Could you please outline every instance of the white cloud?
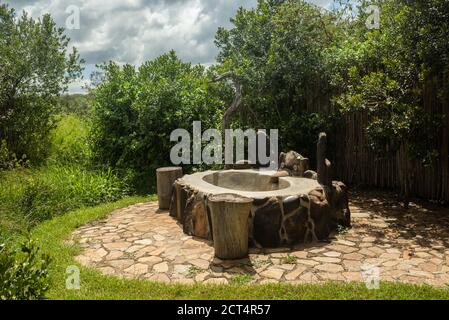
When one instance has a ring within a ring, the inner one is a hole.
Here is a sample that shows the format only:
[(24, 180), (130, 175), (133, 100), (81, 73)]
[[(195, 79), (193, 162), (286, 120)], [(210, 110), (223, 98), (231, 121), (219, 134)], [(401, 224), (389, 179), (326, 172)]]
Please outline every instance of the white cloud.
[[(72, 44), (78, 48), (82, 57), (86, 60), (88, 70), (92, 70), (95, 64), (110, 60), (114, 60), (120, 63), (140, 64), (148, 59), (152, 59), (172, 49), (176, 51), (181, 58), (194, 63), (211, 64), (215, 59), (217, 52), (213, 40), (218, 26), (229, 26), (229, 18), (234, 16), (239, 6), (250, 7), (255, 6), (258, 0), (240, 0), (236, 1), (224, 0), (71, 0), (67, 1), (57, 0), (14, 0), (6, 2), (18, 11), (24, 10), (34, 17), (38, 17), (45, 13), (50, 13), (58, 24), (64, 26), (68, 15), (66, 8), (72, 5), (78, 6), (80, 10), (80, 30), (66, 30), (72, 40)], [(333, 0), (310, 0), (315, 4), (327, 7)], [(79, 84), (71, 84), (71, 90), (81, 90)]]

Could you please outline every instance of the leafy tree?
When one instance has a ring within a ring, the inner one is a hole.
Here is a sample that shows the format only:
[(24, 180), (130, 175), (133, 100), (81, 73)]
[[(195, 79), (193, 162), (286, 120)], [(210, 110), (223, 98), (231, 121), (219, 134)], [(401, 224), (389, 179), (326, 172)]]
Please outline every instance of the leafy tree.
[(438, 155), (438, 140), (441, 124), (441, 115), (431, 114), (424, 109), (424, 94), (429, 83), (439, 79), (443, 85), (437, 98), (442, 105), (447, 100), (447, 77), (449, 68), (448, 59), (448, 40), (449, 14), (446, 1), (437, 0), (424, 2), (398, 1), (379, 0), (375, 2), (382, 9), (381, 29), (361, 32), (366, 15), (362, 10), (350, 29), (348, 40), (341, 45), (336, 45), (328, 50), (328, 63), (334, 65), (330, 70), (333, 85), (340, 88), (342, 93), (334, 99), (344, 112), (366, 112), (370, 118), (366, 130), (369, 146), (379, 157), (399, 156), (400, 160), (399, 170), (401, 185), (401, 191), (407, 207), (410, 185), (413, 180), (413, 170), (409, 170), (413, 161), (430, 166)]
[(338, 30), (333, 22), (336, 18), (332, 13), (326, 12), (304, 1), (274, 1), (260, 0), (257, 7), (253, 9), (239, 9), (235, 17), (230, 21), (235, 25), (229, 31), (221, 27), (217, 33), (215, 42), (220, 50), (218, 57), (220, 67), (215, 71), (223, 73), (231, 72), (241, 81), (243, 96), (240, 117), (235, 119), (240, 125), (261, 128), (279, 128), (281, 149), (295, 149), (313, 158), (316, 153), (313, 146), (319, 131), (331, 129), (331, 118), (319, 113), (309, 111), (312, 105), (318, 105), (325, 109), (329, 107), (329, 89), (327, 83), (323, 51), (332, 42)]
[(193, 66), (178, 59), (176, 53), (172, 51), (146, 63), (138, 68), (128, 65), (121, 67), (114, 62), (110, 62), (101, 66), (103, 73), (97, 85), (92, 92), (95, 98), (93, 107), (94, 117), (92, 136), (95, 158), (102, 163), (107, 163), (127, 173), (130, 180), (138, 189), (147, 191), (157, 167), (170, 165), (170, 150), (173, 145), (169, 136), (174, 129), (182, 128), (191, 132), (194, 121), (201, 121), (203, 128), (218, 128), (223, 101), (213, 94), (216, 85), (211, 83), (204, 66)]
[(71, 53), (67, 53), (69, 40), (64, 34), (64, 28), (58, 28), (48, 13), (35, 21), (24, 12), (19, 18), (14, 10), (5, 5), (0, 5), (0, 141), (5, 139), (9, 152), (16, 154), (20, 158), (26, 155), (33, 160), (38, 160), (45, 156), (48, 133), (52, 126), (52, 116), (55, 105), (55, 97), (67, 89), (68, 82), (80, 75), (81, 69), (79, 56), (75, 48)]
[[(242, 85), (243, 96), (238, 118), (233, 121), (242, 125), (280, 128), (281, 149), (292, 148), (313, 157), (313, 147), (317, 130), (332, 130), (341, 113), (358, 112), (367, 113), (369, 121), (366, 131), (368, 147), (380, 157), (398, 156), (400, 160), (400, 178), (403, 197), (407, 198), (414, 173), (410, 168), (413, 163), (432, 164), (437, 156), (441, 122), (441, 114), (431, 114), (424, 109), (424, 98), (429, 86), (439, 87), (435, 99), (442, 107), (448, 103), (449, 9), (445, 0), (418, 1), (390, 1), (386, 0), (360, 1), (339, 0), (335, 10), (327, 12), (301, 0), (272, 1), (259, 0), (256, 8), (248, 10), (241, 8), (231, 22), (235, 25), (230, 29), (219, 28), (216, 37), (216, 43), (220, 50), (216, 71), (220, 73), (232, 72)], [(365, 24), (370, 13), (364, 10), (370, 4), (379, 5), (381, 13), (381, 28), (377, 30), (368, 30)], [(323, 114), (331, 114), (330, 119)]]

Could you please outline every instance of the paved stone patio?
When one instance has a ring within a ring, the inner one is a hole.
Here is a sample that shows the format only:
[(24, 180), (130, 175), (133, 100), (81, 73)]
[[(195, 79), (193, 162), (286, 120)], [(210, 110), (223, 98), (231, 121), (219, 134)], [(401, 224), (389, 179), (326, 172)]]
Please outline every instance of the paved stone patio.
[(144, 278), (158, 281), (176, 283), (228, 283), (234, 281), (247, 281), (251, 283), (285, 282), (294, 283), (317, 283), (327, 281), (362, 281), (374, 271), (377, 265), (381, 280), (442, 286), (449, 285), (449, 210), (428, 205), (421, 205), (413, 203), (408, 211), (402, 209), (392, 195), (369, 192), (351, 193), (350, 207), (353, 227), (334, 236), (330, 241), (279, 249), (251, 249), (249, 258), (236, 261), (223, 261), (213, 257), (214, 250), (210, 243), (183, 234), (181, 227), (165, 212), (158, 211), (156, 202), (135, 205), (112, 212), (107, 219), (81, 227), (74, 232), (72, 240), (85, 249), (76, 259), (84, 265), (93, 267), (108, 275)]

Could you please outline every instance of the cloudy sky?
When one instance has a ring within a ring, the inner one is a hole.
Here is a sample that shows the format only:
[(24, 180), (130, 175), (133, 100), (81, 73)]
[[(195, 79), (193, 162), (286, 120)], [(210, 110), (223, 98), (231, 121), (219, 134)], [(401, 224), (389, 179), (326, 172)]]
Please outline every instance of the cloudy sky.
[[(229, 18), (235, 15), (236, 10), (241, 6), (248, 8), (253, 7), (258, 0), (40, 0), (36, 1), (26, 0), (0, 0), (0, 4), (5, 2), (18, 11), (26, 10), (32, 17), (38, 17), (45, 13), (50, 13), (58, 25), (68, 28), (67, 33), (72, 40), (72, 44), (77, 47), (81, 55), (86, 61), (84, 76), (85, 80), (73, 83), (70, 88), (70, 92), (82, 92), (83, 81), (87, 81), (96, 64), (110, 60), (138, 65), (147, 60), (152, 59), (170, 50), (174, 49), (182, 59), (195, 63), (208, 64), (214, 63), (217, 51), (213, 41), (216, 30), (220, 26), (230, 27)], [(308, 1), (324, 7), (330, 6), (333, 0), (310, 0)], [(79, 9), (79, 30), (74, 18)]]

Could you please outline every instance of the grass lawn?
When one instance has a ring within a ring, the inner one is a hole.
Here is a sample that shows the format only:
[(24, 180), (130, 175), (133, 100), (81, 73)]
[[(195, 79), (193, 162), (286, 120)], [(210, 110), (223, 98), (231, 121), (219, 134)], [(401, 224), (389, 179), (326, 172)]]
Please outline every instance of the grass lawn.
[[(80, 251), (80, 247), (64, 245), (64, 240), (68, 239), (72, 231), (76, 228), (92, 221), (104, 218), (114, 209), (125, 207), (132, 204), (147, 201), (154, 198), (131, 197), (116, 202), (89, 208), (80, 209), (42, 223), (32, 230), (32, 235), (43, 251), (51, 254), (53, 259), (50, 269), (51, 290), (46, 295), (51, 299), (449, 299), (449, 289), (438, 289), (427, 286), (420, 286), (390, 283), (381, 283), (380, 290), (368, 290), (363, 283), (327, 283), (323, 285), (299, 285), (277, 284), (255, 285), (241, 284), (219, 285), (180, 285), (157, 283), (144, 280), (132, 280), (109, 276), (105, 276), (93, 269), (83, 267), (72, 258)], [(81, 290), (66, 290), (65, 285), (65, 269), (72, 264), (80, 267)]]

